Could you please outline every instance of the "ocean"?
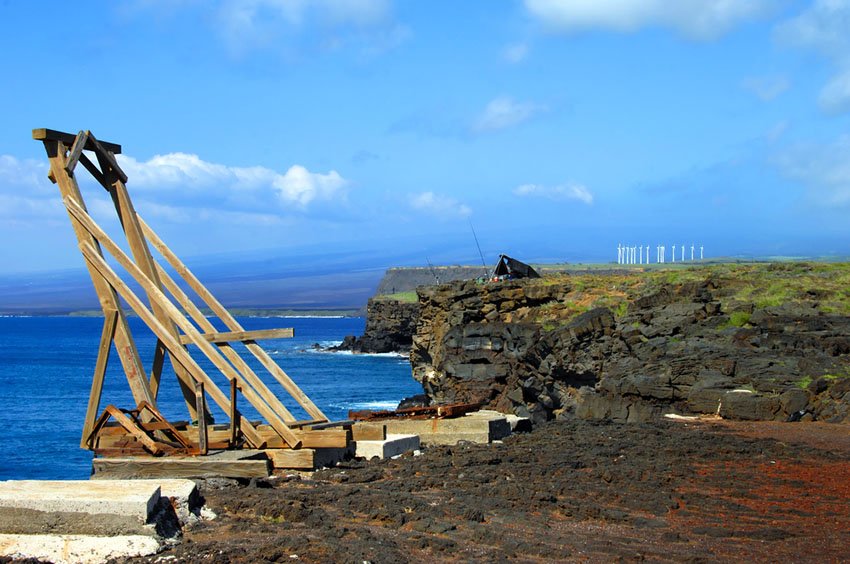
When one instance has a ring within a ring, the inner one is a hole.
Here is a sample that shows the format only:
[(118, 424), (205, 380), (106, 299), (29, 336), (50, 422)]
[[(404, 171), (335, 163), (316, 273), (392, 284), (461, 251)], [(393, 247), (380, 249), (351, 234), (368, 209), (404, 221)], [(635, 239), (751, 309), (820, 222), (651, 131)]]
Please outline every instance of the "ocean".
[[(102, 317), (0, 317), (0, 479), (86, 479), (90, 475), (92, 454), (78, 447), (103, 323)], [(312, 349), (315, 343), (325, 346), (340, 342), (346, 334), (363, 334), (364, 318), (284, 317), (247, 317), (238, 319), (246, 329), (293, 327), (295, 338), (263, 341), (264, 348), (326, 415), (333, 420), (345, 419), (349, 409), (393, 409), (402, 398), (422, 392), (421, 386), (413, 380), (407, 358), (397, 355), (361, 355), (321, 352)], [(122, 408), (135, 407), (126, 379), (113, 349), (105, 381), (100, 411), (110, 403)], [(158, 402), (160, 410), (171, 420), (188, 420), (188, 415), (173, 372), (166, 361)], [(140, 319), (129, 318), (143, 364), (150, 369), (156, 340)], [(297, 418), (308, 418), (296, 403), (255, 363), (250, 363)], [(204, 359), (200, 364), (228, 394), (227, 381)], [(247, 418), (261, 418), (240, 395), (239, 408)], [(228, 418), (209, 401), (215, 419), (225, 422)]]

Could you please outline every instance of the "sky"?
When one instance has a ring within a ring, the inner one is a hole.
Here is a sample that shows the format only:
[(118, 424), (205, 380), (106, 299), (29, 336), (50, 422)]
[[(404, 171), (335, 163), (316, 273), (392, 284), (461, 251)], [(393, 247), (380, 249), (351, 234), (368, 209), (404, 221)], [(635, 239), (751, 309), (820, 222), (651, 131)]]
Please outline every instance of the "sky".
[[(138, 212), (184, 259), (227, 262), (246, 257), (321, 258), (324, 253), (357, 253), (367, 261), (449, 264), (480, 262), (475, 235), (488, 263), (503, 252), (528, 261), (614, 261), (618, 245), (703, 244), (707, 256), (850, 255), (850, 0), (428, 0), (129, 0), (122, 2), (18, 2), (0, 1), (0, 108), (0, 263), (5, 275), (77, 268), (83, 265), (56, 188), (46, 179), (47, 161), (42, 144), (31, 139), (32, 128), (85, 131), (124, 147), (119, 158)], [(77, 175), (90, 210), (109, 230), (118, 228), (108, 195), (81, 172)]]

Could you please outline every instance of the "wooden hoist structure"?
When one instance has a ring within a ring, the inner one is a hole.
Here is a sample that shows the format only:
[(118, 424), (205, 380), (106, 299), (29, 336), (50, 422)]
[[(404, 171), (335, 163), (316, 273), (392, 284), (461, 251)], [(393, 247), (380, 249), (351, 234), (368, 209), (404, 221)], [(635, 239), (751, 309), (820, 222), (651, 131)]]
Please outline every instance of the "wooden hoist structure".
[[(352, 436), (352, 421), (331, 422), (256, 341), (294, 336), (291, 329), (246, 331), (136, 212), (126, 186), (128, 179), (115, 158), (122, 146), (98, 140), (89, 130), (74, 134), (35, 128), (33, 138), (44, 143), (50, 165), (48, 178), (58, 187), (104, 314), (104, 323), (80, 445), (95, 452), (94, 470), (113, 477), (156, 475), (192, 476), (215, 475), (246, 477), (266, 474), (271, 468), (308, 468), (318, 462), (317, 453), (348, 450)], [(107, 191), (114, 204), (130, 254), (109, 237), (88, 212), (76, 178), (80, 165)], [(136, 404), (132, 409), (120, 409), (110, 404), (99, 414), (104, 379), (113, 344)], [(170, 361), (189, 414), (189, 421), (168, 421), (159, 410), (156, 403), (166, 358)], [(150, 370), (143, 365), (124, 308), (124, 303), (148, 326), (157, 339)], [(297, 420), (266, 384), (263, 378), (275, 380), (308, 414), (308, 420)], [(264, 420), (254, 422), (242, 417), (237, 407), (238, 396), (249, 403)], [(211, 399), (229, 418), (229, 424), (214, 425), (207, 405)], [(153, 256), (153, 248), (182, 280), (180, 285)], [(210, 319), (182, 288), (187, 287), (214, 316)], [(197, 362), (203, 357), (216, 368), (208, 372)], [(104, 257), (108, 256), (122, 268), (119, 274)], [(145, 295), (134, 292), (130, 279)]]

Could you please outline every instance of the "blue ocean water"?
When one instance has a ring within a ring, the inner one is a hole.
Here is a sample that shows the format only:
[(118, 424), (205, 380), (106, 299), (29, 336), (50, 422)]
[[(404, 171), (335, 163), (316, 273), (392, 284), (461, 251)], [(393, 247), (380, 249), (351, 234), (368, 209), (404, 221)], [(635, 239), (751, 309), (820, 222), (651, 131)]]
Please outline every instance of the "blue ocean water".
[[(70, 317), (0, 317), (0, 479), (86, 479), (91, 471), (91, 452), (78, 448), (103, 322), (102, 318)], [(345, 419), (349, 409), (392, 409), (403, 398), (421, 392), (421, 387), (412, 379), (409, 363), (405, 357), (386, 355), (358, 355), (318, 352), (311, 349), (314, 343), (328, 345), (341, 341), (346, 334), (361, 334), (365, 324), (363, 318), (265, 318), (252, 317), (238, 319), (246, 329), (293, 327), (295, 338), (263, 341), (264, 348), (325, 414), (332, 419)], [(114, 349), (106, 376), (100, 410), (110, 403), (122, 408), (132, 408), (135, 404)], [(171, 420), (188, 420), (188, 414), (172, 370), (168, 365), (164, 372), (158, 402), (160, 410)], [(150, 368), (156, 339), (138, 318), (129, 319), (143, 363)], [(296, 417), (307, 419), (306, 414), (255, 361), (252, 366)], [(227, 380), (205, 359), (200, 364), (227, 394)], [(240, 396), (239, 408), (247, 418), (261, 418)], [(213, 414), (218, 421), (226, 422), (227, 417), (210, 401)]]

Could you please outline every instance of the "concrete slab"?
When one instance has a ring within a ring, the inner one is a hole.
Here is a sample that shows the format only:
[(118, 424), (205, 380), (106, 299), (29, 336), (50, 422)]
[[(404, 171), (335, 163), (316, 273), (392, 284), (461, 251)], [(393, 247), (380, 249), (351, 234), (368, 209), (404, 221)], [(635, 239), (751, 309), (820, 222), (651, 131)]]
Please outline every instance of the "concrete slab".
[(419, 436), (421, 444), (426, 446), (435, 445), (453, 445), (460, 441), (468, 441), (478, 443), (488, 443), (494, 440), (499, 440), (511, 434), (510, 424), (501, 413), (486, 411), (471, 413), (459, 418), (445, 419), (428, 419), (424, 420), (396, 419), (377, 422), (363, 422), (362, 425), (385, 425), (388, 434), (411, 434)]
[(32, 558), (62, 564), (101, 563), (111, 559), (122, 559), (131, 557), (152, 555), (159, 551), (160, 543), (150, 536), (124, 535), (107, 537), (76, 535), (20, 535), (0, 534), (0, 555), (17, 559)]
[(26, 509), (44, 512), (54, 512), (116, 515), (134, 519), (140, 523), (145, 523), (160, 499), (160, 486), (156, 483), (139, 484), (122, 480), (76, 481), (57, 481), (11, 480), (0, 482), (0, 508), (15, 509)]
[(370, 459), (376, 457), (383, 459), (390, 458), (408, 452), (420, 449), (420, 438), (418, 435), (406, 434), (387, 434), (385, 440), (370, 440), (356, 441), (355, 456)]

